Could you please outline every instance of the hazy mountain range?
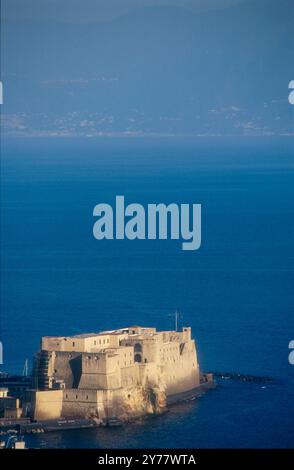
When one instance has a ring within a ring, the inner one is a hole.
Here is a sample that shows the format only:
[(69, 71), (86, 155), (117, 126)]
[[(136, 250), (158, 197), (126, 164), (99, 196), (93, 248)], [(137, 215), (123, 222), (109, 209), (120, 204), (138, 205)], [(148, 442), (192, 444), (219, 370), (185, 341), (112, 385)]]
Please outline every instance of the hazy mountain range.
[(212, 10), (195, 13), (188, 9), (165, 5), (142, 8), (104, 22), (92, 21), (74, 22), (47, 20), (6, 20), (2, 22), (2, 80), (4, 84), (4, 103), (2, 107), (2, 134), (17, 135), (67, 135), (82, 136), (134, 134), (192, 135), (269, 134), (294, 134), (294, 107), (288, 103), (288, 84), (294, 77), (294, 0), (245, 0), (220, 10)]

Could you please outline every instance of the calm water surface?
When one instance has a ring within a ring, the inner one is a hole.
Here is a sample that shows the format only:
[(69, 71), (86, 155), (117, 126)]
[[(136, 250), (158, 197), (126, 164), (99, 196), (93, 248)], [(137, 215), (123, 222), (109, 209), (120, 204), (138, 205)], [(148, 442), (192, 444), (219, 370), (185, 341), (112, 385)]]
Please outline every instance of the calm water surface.
[[(294, 367), (288, 364), (288, 344), (294, 337), (294, 245), (294, 139), (185, 139), (123, 140), (47, 141), (42, 139), (2, 143), (2, 199), (1, 316), (5, 369), (11, 372), (21, 372), (25, 358), (31, 359), (42, 335), (68, 335), (138, 324), (167, 328), (173, 328), (171, 313), (178, 307), (183, 317), (181, 323), (191, 325), (196, 341), (203, 370), (227, 371), (270, 376), (275, 380), (270, 385), (221, 380), (218, 388), (198, 400), (174, 407), (167, 414), (123, 427), (53, 433), (26, 437), (31, 447), (294, 447)], [(182, 251), (179, 241), (97, 241), (92, 237), (93, 207), (100, 202), (114, 203), (116, 195), (124, 195), (127, 203), (202, 203), (202, 249), (194, 252)]]

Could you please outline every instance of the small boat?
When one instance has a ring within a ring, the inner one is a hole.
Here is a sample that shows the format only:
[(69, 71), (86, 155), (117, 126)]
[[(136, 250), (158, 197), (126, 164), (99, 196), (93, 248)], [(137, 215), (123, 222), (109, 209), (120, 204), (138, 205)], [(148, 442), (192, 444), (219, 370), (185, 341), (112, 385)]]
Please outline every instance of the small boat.
[(21, 436), (10, 435), (6, 442), (4, 441), (0, 441), (0, 450), (3, 449), (26, 449), (25, 442)]

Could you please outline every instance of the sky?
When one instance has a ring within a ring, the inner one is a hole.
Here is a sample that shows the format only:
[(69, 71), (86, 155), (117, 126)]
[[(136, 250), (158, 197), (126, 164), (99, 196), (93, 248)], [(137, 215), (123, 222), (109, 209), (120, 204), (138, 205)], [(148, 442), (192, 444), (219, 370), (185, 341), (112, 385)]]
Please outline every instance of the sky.
[(293, 51), (294, 47), (293, 23), (294, 15), (294, 0), (2, 0), (1, 80), (4, 86), (4, 103), (2, 107), (2, 135), (15, 136), (50, 136), (159, 135), (294, 135), (293, 110), (288, 101), (288, 84), (294, 77)]
[(12, 20), (22, 21), (31, 20), (56, 20), (72, 22), (91, 21), (98, 22), (108, 20), (127, 13), (136, 9), (148, 6), (172, 6), (185, 7), (194, 12), (213, 9), (220, 9), (244, 1), (242, 0), (81, 0), (2, 0), (2, 17), (3, 21)]

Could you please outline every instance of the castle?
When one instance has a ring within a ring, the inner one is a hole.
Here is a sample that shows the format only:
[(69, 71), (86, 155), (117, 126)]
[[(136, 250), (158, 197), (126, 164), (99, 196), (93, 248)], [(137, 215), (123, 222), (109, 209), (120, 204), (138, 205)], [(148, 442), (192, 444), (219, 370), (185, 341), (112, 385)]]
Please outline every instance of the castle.
[(106, 422), (112, 419), (128, 419), (162, 411), (167, 404), (197, 394), (202, 387), (212, 382), (212, 377), (200, 375), (195, 343), (191, 336), (191, 327), (185, 327), (180, 331), (158, 331), (154, 328), (145, 328), (138, 325), (117, 330), (63, 337), (42, 337), (41, 348), (35, 359), (34, 376), (35, 388), (27, 392), (25, 403), (26, 412), (33, 420), (41, 420), (65, 418), (93, 418)]

